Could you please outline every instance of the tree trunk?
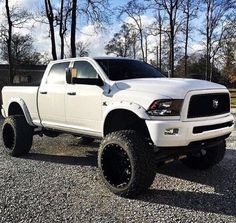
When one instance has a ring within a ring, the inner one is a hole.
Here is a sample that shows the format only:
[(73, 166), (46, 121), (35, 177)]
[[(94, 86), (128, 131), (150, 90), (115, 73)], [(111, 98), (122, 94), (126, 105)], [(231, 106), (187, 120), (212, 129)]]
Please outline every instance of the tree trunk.
[(171, 77), (174, 77), (174, 29), (171, 25), (170, 38), (170, 63)]
[(9, 4), (8, 0), (6, 0), (5, 4), (7, 17), (8, 25), (8, 32), (7, 43), (8, 55), (9, 71), (9, 83), (12, 84), (13, 82), (14, 75), (13, 72), (13, 68), (12, 51), (11, 47), (12, 45), (12, 23), (10, 13)]
[(145, 56), (143, 44), (143, 36), (142, 29), (139, 29), (140, 37), (140, 41), (142, 56), (142, 60), (145, 61)]
[(53, 60), (57, 60), (57, 56), (56, 49), (55, 39), (54, 24), (53, 25), (54, 21), (54, 16), (52, 6), (50, 0), (45, 0), (45, 2), (46, 14), (48, 19), (50, 32), (51, 44), (52, 49), (51, 50), (52, 55), (53, 59)]
[(75, 45), (76, 39), (76, 21), (77, 15), (76, 17), (77, 5), (77, 0), (72, 0), (72, 15), (71, 20), (72, 18), (71, 25), (71, 57), (76, 57), (76, 43)]
[(158, 68), (159, 54), (159, 49), (157, 44), (156, 51), (156, 59), (157, 63), (156, 61), (156, 67)]
[(136, 59), (136, 39), (135, 42), (133, 44), (133, 59)]
[(184, 64), (184, 77), (187, 78), (188, 72), (188, 47), (189, 31), (189, 12), (187, 15), (186, 25), (186, 29), (185, 44), (185, 49)]
[(208, 1), (207, 6), (207, 15), (206, 13), (207, 21), (207, 25), (206, 29), (207, 27), (206, 34), (206, 67), (205, 76), (205, 80), (208, 80), (209, 78), (209, 73), (210, 57), (210, 29), (209, 31), (210, 27), (210, 13), (211, 1)]
[(145, 35), (145, 62), (149, 61), (148, 60), (148, 44), (147, 35)]
[(163, 25), (159, 24), (159, 31), (160, 29), (159, 38), (159, 67), (161, 70), (162, 66), (162, 26)]
[(212, 61), (210, 65), (210, 74), (209, 81), (212, 81), (213, 74), (214, 62), (214, 58), (212, 58)]
[(63, 25), (63, 20), (64, 4), (64, 0), (61, 0), (60, 16), (60, 23), (59, 34), (61, 43), (61, 47), (60, 58), (63, 59), (64, 57), (64, 40)]

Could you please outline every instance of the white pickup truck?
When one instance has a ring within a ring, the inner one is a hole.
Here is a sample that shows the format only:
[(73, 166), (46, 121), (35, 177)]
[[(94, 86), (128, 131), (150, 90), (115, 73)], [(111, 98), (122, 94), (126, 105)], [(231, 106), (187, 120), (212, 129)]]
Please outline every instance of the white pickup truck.
[(122, 58), (105, 58), (78, 58), (54, 61), (48, 65), (39, 87), (4, 87), (2, 91), (3, 104), (2, 113), (5, 119), (2, 129), (2, 136), (6, 152), (14, 156), (21, 156), (28, 153), (32, 145), (33, 135), (38, 134), (54, 137), (62, 133), (69, 133), (77, 136), (81, 136), (85, 143), (91, 142), (94, 138), (102, 139), (98, 153), (98, 165), (102, 178), (106, 185), (112, 192), (121, 196), (131, 197), (140, 193), (149, 187), (155, 178), (157, 165), (179, 159), (187, 166), (196, 169), (206, 169), (218, 163), (223, 159), (226, 147), (225, 140), (230, 134), (234, 127), (234, 120), (230, 112), (230, 96), (228, 90), (222, 85), (200, 80), (167, 78), (158, 70), (150, 65), (140, 61)]

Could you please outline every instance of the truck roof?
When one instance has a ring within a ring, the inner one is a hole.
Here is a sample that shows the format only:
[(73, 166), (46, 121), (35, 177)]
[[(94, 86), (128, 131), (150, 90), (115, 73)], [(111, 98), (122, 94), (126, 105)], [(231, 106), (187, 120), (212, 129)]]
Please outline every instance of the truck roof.
[(84, 59), (89, 59), (87, 60), (95, 59), (93, 60), (103, 59), (107, 59), (118, 60), (122, 59), (123, 60), (133, 60), (133, 59), (122, 57), (114, 57), (106, 56), (103, 56), (99, 57), (80, 57), (70, 58), (62, 59), (51, 61), (50, 62), (50, 63), (54, 63), (63, 62), (72, 61), (83, 58)]

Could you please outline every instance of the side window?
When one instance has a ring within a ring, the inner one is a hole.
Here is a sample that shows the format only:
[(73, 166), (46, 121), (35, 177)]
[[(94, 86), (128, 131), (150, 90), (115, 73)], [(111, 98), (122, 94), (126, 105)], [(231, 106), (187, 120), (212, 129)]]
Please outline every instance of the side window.
[(85, 61), (78, 61), (74, 62), (74, 68), (78, 69), (77, 70), (77, 78), (97, 78), (98, 76), (96, 70), (94, 68), (89, 62)]
[(66, 76), (66, 68), (68, 68), (70, 63), (71, 62), (65, 62), (63, 63), (59, 63), (52, 65), (51, 69), (50, 69), (48, 78), (47, 79), (47, 84), (65, 84)]

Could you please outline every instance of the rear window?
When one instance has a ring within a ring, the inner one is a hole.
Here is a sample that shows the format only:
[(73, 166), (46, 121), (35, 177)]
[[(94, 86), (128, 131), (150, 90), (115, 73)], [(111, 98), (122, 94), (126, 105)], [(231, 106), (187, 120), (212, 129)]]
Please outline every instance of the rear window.
[(47, 80), (47, 84), (65, 84), (66, 82), (66, 68), (68, 68), (70, 63), (71, 62), (62, 62), (64, 63), (59, 63), (52, 65), (52, 66), (49, 73)]

